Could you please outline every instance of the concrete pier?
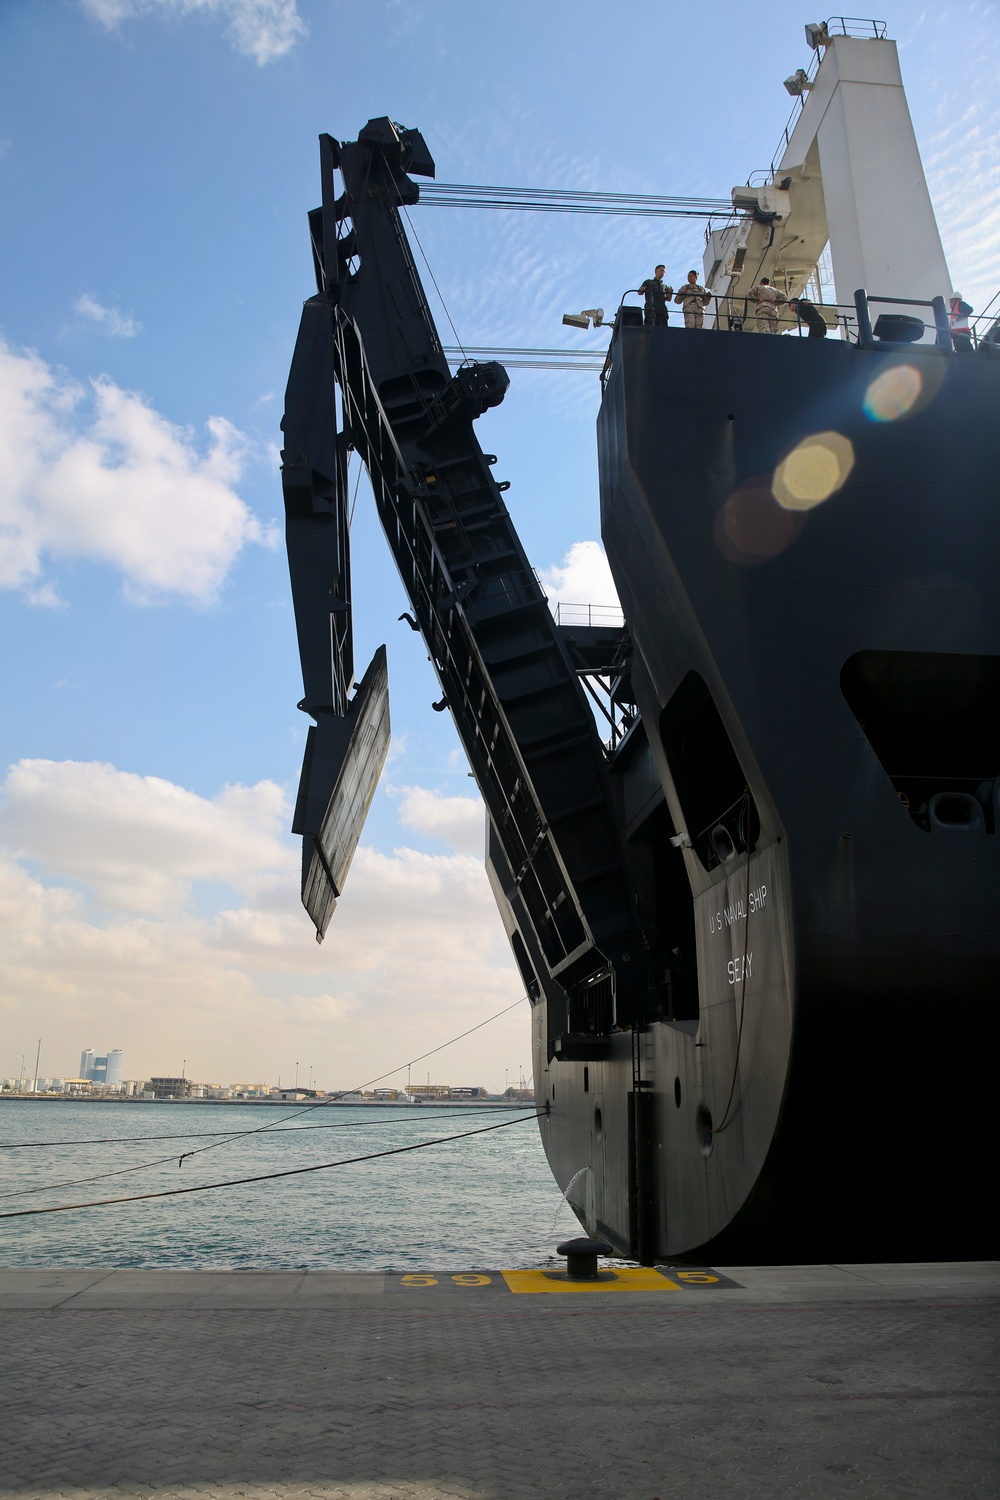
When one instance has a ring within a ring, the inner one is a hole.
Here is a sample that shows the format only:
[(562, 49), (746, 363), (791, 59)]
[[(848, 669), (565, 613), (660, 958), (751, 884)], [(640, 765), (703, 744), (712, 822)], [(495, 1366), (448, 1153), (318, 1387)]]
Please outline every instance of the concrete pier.
[(991, 1496), (1000, 1492), (997, 1468), (997, 1323), (1000, 1265), (968, 1264), (774, 1268), (666, 1268), (576, 1292), (540, 1273), (411, 1272), (406, 1276), (290, 1272), (0, 1271), (0, 1327), (3, 1333), (0, 1452), (0, 1495), (185, 1499), (306, 1496), (358, 1500), (642, 1500), (731, 1496)]

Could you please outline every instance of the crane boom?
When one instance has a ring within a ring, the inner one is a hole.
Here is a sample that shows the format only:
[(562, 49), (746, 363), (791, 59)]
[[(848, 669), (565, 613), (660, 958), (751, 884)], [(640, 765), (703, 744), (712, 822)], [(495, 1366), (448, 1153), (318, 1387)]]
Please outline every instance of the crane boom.
[[(504, 399), (507, 373), (496, 361), (466, 364), (452, 377), (407, 240), (399, 208), (417, 201), (419, 190), (409, 174), (433, 176), (435, 166), (419, 133), (378, 118), (348, 144), (321, 136), (322, 206), (309, 215), (318, 292), (305, 303), (286, 398), (283, 462), (290, 567), (306, 693), (302, 704), (334, 751), (304, 767), (297, 828), (304, 836), (303, 897), (321, 937), (352, 852), (328, 841), (360, 836), (359, 822), (337, 811), (337, 796), (357, 809), (370, 803), (381, 762), (372, 750), (373, 723), (389, 719), (371, 708), (371, 668), (366, 676), (368, 705), (346, 700), (352, 675), (346, 470), (348, 450), (358, 452), (368, 472), (381, 522), (444, 695), (489, 813), (489, 864), (524, 932), (511, 938), (529, 993), (562, 1009), (550, 1048), (581, 1034), (597, 1044), (614, 1026), (633, 1025), (644, 1011), (647, 982), (643, 932), (612, 799), (603, 746), (573, 664), (507, 511), (501, 491), (473, 429), (474, 419)], [(367, 719), (368, 749), (346, 721)]]

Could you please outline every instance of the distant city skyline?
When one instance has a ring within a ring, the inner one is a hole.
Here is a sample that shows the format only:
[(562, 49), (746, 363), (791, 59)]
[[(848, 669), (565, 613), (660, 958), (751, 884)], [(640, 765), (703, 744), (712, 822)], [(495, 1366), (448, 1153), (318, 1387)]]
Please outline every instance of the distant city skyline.
[[(347, 1087), (321, 1084), (312, 1065), (293, 1064), (287, 1076), (280, 1072), (272, 1079), (232, 1079), (224, 1083), (225, 1069), (217, 1070), (213, 1076), (191, 1076), (183, 1059), (181, 1069), (173, 1072), (153, 1069), (141, 1075), (126, 1078), (124, 1049), (114, 1048), (102, 1054), (90, 1047), (81, 1051), (78, 1071), (49, 1071), (33, 1076), (30, 1067), (26, 1072), (27, 1054), (22, 1055), (20, 1073), (0, 1077), (0, 1088), (31, 1092), (33, 1082), (40, 1092), (67, 1082), (90, 1083), (98, 1090), (136, 1092), (143, 1083), (178, 1081), (195, 1090), (205, 1089), (237, 1091), (257, 1094), (270, 1092), (336, 1095), (348, 1093), (422, 1095), (438, 1092), (454, 1092), (461, 1095), (484, 1088), (492, 1097), (527, 1087), (532, 1080), (521, 1064), (504, 1066), (502, 1085), (495, 1064), (493, 1070), (496, 1076), (486, 1083), (480, 1078), (458, 1084), (434, 1081), (434, 1075), (426, 1074), (426, 1081), (410, 1080), (411, 1065), (402, 1064), (386, 1080), (370, 1080), (367, 1084)], [(39, 1039), (38, 1055), (45, 1051), (43, 1039)], [(443, 1069), (440, 1076), (446, 1079), (451, 1070)]]

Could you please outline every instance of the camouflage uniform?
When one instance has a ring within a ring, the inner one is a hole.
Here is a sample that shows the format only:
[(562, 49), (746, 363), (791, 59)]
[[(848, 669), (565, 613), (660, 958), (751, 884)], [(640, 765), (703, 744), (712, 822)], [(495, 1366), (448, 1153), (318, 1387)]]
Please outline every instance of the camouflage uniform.
[(778, 306), (787, 302), (785, 297), (775, 286), (759, 284), (748, 291), (748, 298), (756, 303), (756, 325), (758, 333), (776, 334), (778, 326)]
[(645, 306), (644, 315), (644, 326), (666, 326), (668, 322), (667, 300), (673, 296), (673, 288), (654, 277), (644, 280), (638, 291), (644, 295)]
[(674, 302), (682, 306), (685, 328), (702, 328), (704, 324), (704, 310), (711, 298), (711, 294), (699, 284), (684, 283), (674, 298)]

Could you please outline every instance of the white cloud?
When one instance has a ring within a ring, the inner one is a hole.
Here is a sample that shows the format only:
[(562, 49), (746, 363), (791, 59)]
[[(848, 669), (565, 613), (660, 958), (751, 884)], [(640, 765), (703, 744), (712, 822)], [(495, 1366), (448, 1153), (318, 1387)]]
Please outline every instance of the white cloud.
[[(997, 291), (997, 266), (1000, 259), (1000, 101), (995, 84), (1000, 55), (994, 4), (968, 6), (959, 23), (949, 7), (925, 8), (914, 16), (912, 43), (903, 49), (904, 75), (931, 196), (954, 287), (980, 312)], [(959, 24), (968, 63), (959, 76), (939, 66), (941, 57), (953, 39)]]
[(600, 543), (594, 540), (582, 540), (572, 545), (561, 563), (540, 571), (541, 582), (551, 604), (570, 605), (595, 605), (620, 609), (619, 601), (605, 552)]
[(228, 22), (227, 32), (236, 50), (262, 66), (285, 55), (306, 32), (306, 27), (297, 10), (296, 0), (79, 0), (84, 11), (111, 31), (127, 19), (148, 14), (160, 14), (183, 17), (196, 12), (225, 18)]
[(47, 602), (43, 571), (46, 558), (82, 557), (110, 564), (122, 573), (129, 596), (140, 601), (174, 593), (190, 601), (207, 602), (216, 594), (234, 560), (247, 542), (270, 540), (233, 486), (240, 476), (248, 446), (247, 438), (223, 417), (209, 418), (207, 452), (198, 451), (190, 432), (171, 424), (137, 394), (122, 390), (105, 376), (90, 382), (89, 390), (53, 369), (34, 353), (18, 353), (0, 341), (0, 588), (23, 588), (38, 602)]
[[(961, 292), (979, 310), (996, 291), (996, 267), (1000, 258), (1000, 110), (986, 103), (991, 97), (988, 89), (984, 94), (973, 91), (963, 111), (932, 139), (926, 165), (928, 180), (955, 289)], [(975, 191), (970, 192), (970, 183), (975, 183)]]
[(104, 306), (90, 294), (84, 293), (79, 297), (74, 305), (74, 309), (78, 316), (91, 320), (104, 329), (110, 336), (120, 338), (134, 338), (142, 329), (142, 324), (129, 314), (123, 314), (120, 310)]
[[(185, 1054), (190, 1077), (219, 1081), (287, 1077), (296, 1058), (308, 1057), (323, 1087), (348, 1088), (447, 1039), (516, 1000), (521, 990), (480, 860), (464, 854), (426, 855), (404, 847), (386, 855), (362, 845), (322, 948), (299, 902), (298, 843), (285, 833), (291, 809), (283, 793), (269, 781), (202, 797), (165, 781), (99, 765), (32, 761), (13, 766), (6, 777), (0, 860), (0, 1009), (5, 1010), (4, 1035), (42, 1035), (47, 1074), (72, 1073), (83, 1045), (124, 1046), (128, 1077), (171, 1071)], [(527, 1006), (444, 1054), (434, 1071), (447, 1080), (501, 1084), (504, 1067), (526, 1052)], [(59, 885), (69, 877), (80, 890)]]
[(279, 875), (294, 881), (296, 860), (283, 837), (289, 816), (285, 793), (273, 782), (227, 787), (214, 799), (207, 799), (163, 779), (124, 772), (109, 764), (23, 760), (11, 768), (0, 790), (0, 836), (53, 874), (84, 883), (104, 907), (158, 917), (183, 909), (195, 881), (221, 882), (239, 892), (260, 889), (262, 878)]
[(485, 844), (485, 814), (482, 800), (478, 797), (446, 796), (422, 787), (407, 787), (403, 789), (398, 815), (403, 825), (427, 837), (439, 839), (460, 852), (482, 856)]

